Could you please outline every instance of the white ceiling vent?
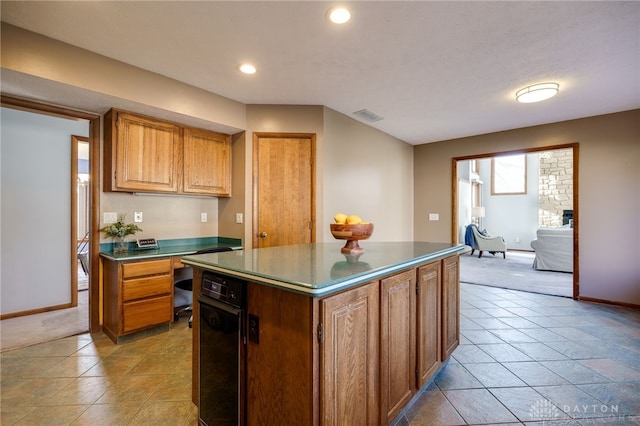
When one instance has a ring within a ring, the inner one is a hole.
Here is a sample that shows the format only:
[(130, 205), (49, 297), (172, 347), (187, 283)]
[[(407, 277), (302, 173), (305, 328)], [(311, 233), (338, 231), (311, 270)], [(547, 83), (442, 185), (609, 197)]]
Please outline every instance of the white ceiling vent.
[(365, 109), (354, 112), (353, 114), (365, 120), (370, 122), (374, 122), (379, 121), (383, 119), (383, 117), (376, 114), (366, 109)]

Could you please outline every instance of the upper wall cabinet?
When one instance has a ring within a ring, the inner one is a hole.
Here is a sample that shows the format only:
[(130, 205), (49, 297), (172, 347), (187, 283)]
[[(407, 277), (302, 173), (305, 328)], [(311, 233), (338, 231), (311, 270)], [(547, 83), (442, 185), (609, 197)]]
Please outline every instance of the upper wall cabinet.
[(174, 193), (178, 192), (178, 169), (181, 146), (181, 129), (176, 125), (111, 109), (105, 117), (105, 191), (152, 192), (165, 192)]
[(205, 194), (219, 196), (230, 196), (231, 186), (231, 169), (230, 136), (197, 129), (185, 128), (183, 135), (184, 146), (183, 150), (184, 156), (184, 179), (183, 192), (193, 194)]
[(176, 124), (113, 109), (105, 115), (105, 160), (104, 191), (111, 191), (187, 194), (226, 197), (231, 196), (231, 145), (229, 136), (204, 130), (183, 127)]

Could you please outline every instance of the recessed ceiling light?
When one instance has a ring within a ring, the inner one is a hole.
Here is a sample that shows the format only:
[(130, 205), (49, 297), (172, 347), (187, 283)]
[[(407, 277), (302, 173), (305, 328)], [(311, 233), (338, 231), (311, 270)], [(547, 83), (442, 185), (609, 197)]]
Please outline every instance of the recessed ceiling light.
[(521, 103), (530, 103), (539, 102), (550, 98), (556, 95), (559, 91), (559, 85), (556, 83), (541, 83), (526, 87), (516, 92), (516, 100)]
[(327, 12), (327, 16), (330, 21), (336, 24), (341, 24), (345, 23), (349, 21), (351, 17), (350, 11), (343, 7), (336, 7), (331, 9)]
[(243, 73), (248, 74), (252, 74), (256, 73), (256, 69), (253, 65), (249, 64), (242, 64), (241, 66), (240, 64), (239, 70)]

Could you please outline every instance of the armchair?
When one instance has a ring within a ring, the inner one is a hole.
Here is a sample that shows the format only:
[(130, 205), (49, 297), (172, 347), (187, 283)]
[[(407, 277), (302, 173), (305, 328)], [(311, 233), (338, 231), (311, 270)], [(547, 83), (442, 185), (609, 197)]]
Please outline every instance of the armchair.
[(467, 227), (465, 237), (465, 244), (470, 245), (472, 249), (471, 254), (472, 256), (475, 250), (479, 250), (479, 258), (482, 257), (483, 251), (489, 251), (493, 256), (497, 252), (501, 252), (506, 260), (506, 254), (507, 246), (503, 238), (499, 236), (495, 237), (491, 237), (485, 233), (484, 234), (480, 232), (475, 224), (472, 224)]

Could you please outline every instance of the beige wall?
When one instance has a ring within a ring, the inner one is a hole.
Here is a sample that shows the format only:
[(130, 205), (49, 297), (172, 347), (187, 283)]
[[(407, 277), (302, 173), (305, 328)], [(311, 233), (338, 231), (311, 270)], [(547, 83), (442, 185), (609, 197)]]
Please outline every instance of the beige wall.
[(374, 224), (374, 232), (369, 241), (409, 241), (413, 239), (413, 146), (328, 108), (324, 108), (324, 143), (323, 208), (319, 217), (322, 239), (326, 241), (333, 241), (328, 225), (336, 213), (357, 214), (364, 220)]
[[(116, 102), (123, 101), (131, 105), (137, 105), (137, 113), (150, 113), (153, 117), (166, 112), (166, 116), (160, 118), (174, 119), (183, 123), (233, 134), (245, 127), (245, 106), (241, 103), (189, 85), (97, 54), (2, 22), (1, 27), (1, 64), (4, 72), (8, 70), (31, 76), (53, 81), (91, 92), (81, 94), (86, 97), (96, 94), (102, 95), (102, 99), (108, 98), (111, 103), (104, 106), (97, 99), (94, 104), (104, 110), (92, 112), (103, 114)], [(62, 105), (68, 106), (72, 103), (83, 102), (79, 99), (72, 99)], [(28, 93), (37, 100), (43, 93)], [(54, 91), (43, 95), (55, 96)]]
[[(245, 173), (246, 169), (245, 162), (246, 153), (245, 132), (241, 132), (232, 136), (232, 147), (231, 151), (232, 155), (232, 180), (231, 197), (218, 199), (218, 235), (226, 237), (239, 238), (246, 242), (245, 229), (245, 225), (248, 219), (246, 216), (245, 196), (248, 189)], [(243, 224), (236, 223), (236, 213), (243, 213)]]
[(249, 247), (253, 234), (252, 225), (252, 200), (251, 185), (253, 132), (316, 133), (316, 242), (334, 241), (329, 231), (329, 224), (336, 213), (342, 211), (359, 215), (377, 226), (371, 240), (386, 241), (410, 240), (412, 236), (413, 184), (413, 147), (399, 140), (328, 108), (317, 106), (247, 105), (247, 127), (245, 144), (244, 179), (247, 184), (244, 196), (245, 210), (245, 246)]
[[(3, 92), (74, 108), (84, 109), (103, 115), (111, 106), (195, 126), (228, 133), (235, 133), (244, 128), (246, 120), (244, 104), (188, 85), (25, 30), (2, 23), (1, 54)], [(219, 231), (218, 222), (219, 199), (207, 197), (136, 195), (124, 193), (102, 193), (101, 197), (101, 212), (115, 212), (126, 215), (128, 221), (133, 221), (133, 211), (142, 211), (144, 218), (141, 227), (144, 231), (135, 236), (163, 239), (216, 236), (228, 229), (236, 230), (227, 226)], [(202, 223), (199, 216), (204, 212), (208, 214), (208, 222)], [(236, 193), (243, 194), (243, 190), (236, 185)], [(102, 241), (111, 241), (103, 236)]]
[[(415, 147), (414, 166), (415, 185), (414, 236), (416, 240), (450, 241), (452, 221), (452, 158), (466, 156), (579, 142), (579, 153), (576, 157), (579, 176), (578, 200), (580, 296), (590, 298), (626, 303), (640, 304), (640, 254), (636, 244), (640, 239), (640, 149), (640, 110), (619, 113), (434, 143)], [(440, 221), (427, 221), (427, 212), (440, 212)]]

